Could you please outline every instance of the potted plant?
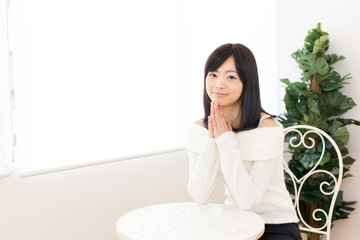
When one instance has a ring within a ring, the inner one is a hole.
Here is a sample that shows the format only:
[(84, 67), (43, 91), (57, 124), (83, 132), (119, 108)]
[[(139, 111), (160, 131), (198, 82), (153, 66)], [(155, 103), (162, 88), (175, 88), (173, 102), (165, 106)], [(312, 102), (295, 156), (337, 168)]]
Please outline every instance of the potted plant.
[[(329, 47), (329, 34), (321, 30), (321, 25), (319, 22), (317, 27), (309, 31), (305, 39), (305, 43), (303, 48), (296, 51), (292, 55), (302, 72), (302, 76), (300, 81), (290, 82), (288, 78), (279, 80), (286, 85), (284, 101), (287, 112), (279, 116), (278, 119), (284, 127), (301, 124), (314, 126), (324, 131), (334, 139), (340, 149), (343, 159), (344, 166), (343, 173), (343, 178), (351, 177), (350, 167), (356, 159), (349, 156), (346, 146), (350, 136), (346, 126), (351, 124), (360, 125), (359, 121), (352, 119), (345, 119), (340, 116), (356, 105), (352, 98), (345, 95), (341, 92), (341, 88), (351, 79), (350, 74), (343, 76), (334, 70), (334, 64), (346, 58), (340, 55), (326, 53)], [(329, 197), (318, 195), (314, 189), (319, 189), (319, 183), (325, 180), (331, 182), (330, 176), (322, 174), (314, 174), (303, 189), (300, 198), (301, 213), (306, 222), (315, 227), (319, 227), (323, 223), (320, 221), (315, 221), (312, 217), (312, 212), (317, 208), (325, 208), (329, 206)], [(317, 154), (316, 149), (310, 154), (304, 149), (291, 149), (292, 157), (289, 162), (289, 167), (294, 174), (301, 176), (307, 173), (314, 165), (317, 159), (312, 156)], [(341, 190), (337, 197), (334, 212), (332, 217), (332, 221), (348, 218), (348, 214), (355, 209), (349, 206), (354, 205), (354, 201), (349, 202), (343, 201), (343, 193)], [(336, 174), (337, 170), (337, 158), (335, 152), (331, 146), (326, 146), (326, 152), (319, 166), (320, 168)], [(286, 180), (288, 189), (290, 193), (295, 193), (292, 184), (287, 175)], [(321, 238), (317, 233), (310, 233), (307, 238), (313, 240)]]

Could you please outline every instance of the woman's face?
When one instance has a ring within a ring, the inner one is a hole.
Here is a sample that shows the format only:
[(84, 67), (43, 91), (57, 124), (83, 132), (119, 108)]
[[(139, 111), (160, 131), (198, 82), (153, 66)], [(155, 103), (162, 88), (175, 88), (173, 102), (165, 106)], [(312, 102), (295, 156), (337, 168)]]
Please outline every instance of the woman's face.
[(220, 106), (229, 107), (234, 106), (239, 104), (239, 100), (243, 90), (243, 85), (238, 74), (236, 70), (235, 61), (234, 56), (230, 56), (215, 72), (208, 72), (206, 79), (206, 87), (207, 93), (209, 97), (213, 102), (217, 102)]

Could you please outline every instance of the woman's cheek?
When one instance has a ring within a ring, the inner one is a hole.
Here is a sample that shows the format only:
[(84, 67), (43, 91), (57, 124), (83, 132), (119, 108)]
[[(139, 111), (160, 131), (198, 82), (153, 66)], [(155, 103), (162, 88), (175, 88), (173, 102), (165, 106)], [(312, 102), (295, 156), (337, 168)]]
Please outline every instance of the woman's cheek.
[(208, 96), (212, 101), (211, 94), (211, 87), (209, 85), (208, 80), (206, 83), (206, 91)]

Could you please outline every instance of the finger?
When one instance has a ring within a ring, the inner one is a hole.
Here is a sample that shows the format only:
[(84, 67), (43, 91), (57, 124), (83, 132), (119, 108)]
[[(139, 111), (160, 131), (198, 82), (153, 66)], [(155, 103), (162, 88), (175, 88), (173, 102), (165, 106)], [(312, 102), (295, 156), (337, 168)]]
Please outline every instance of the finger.
[(218, 106), (216, 110), (216, 117), (215, 119), (218, 125), (218, 127), (226, 131), (227, 129), (227, 124), (224, 117), (222, 110), (222, 106)]
[(220, 106), (220, 115), (222, 120), (222, 124), (225, 126), (227, 126), (227, 125), (224, 115), (223, 110), (223, 106)]
[(213, 102), (211, 102), (210, 111), (211, 116), (213, 116), (214, 118), (215, 112), (215, 103)]
[(211, 102), (210, 105), (210, 116), (214, 116), (213, 102)]
[(231, 122), (228, 122), (227, 126), (228, 124), (228, 129), (229, 131), (233, 131), (231, 124)]
[(219, 134), (219, 126), (217, 122), (217, 120), (215, 116), (211, 116), (211, 120), (213, 132), (214, 137), (217, 137)]
[(219, 111), (219, 107), (217, 103), (215, 101), (213, 104), (214, 112), (213, 117), (214, 115), (214, 122), (218, 124), (219, 122), (219, 116), (220, 118)]
[(216, 121), (218, 121), (221, 116), (220, 115), (220, 110), (219, 109), (220, 107), (216, 101), (214, 104), (214, 116)]
[(214, 138), (213, 125), (213, 120), (211, 116), (208, 116), (208, 131), (209, 129), (208, 135), (210, 138)]

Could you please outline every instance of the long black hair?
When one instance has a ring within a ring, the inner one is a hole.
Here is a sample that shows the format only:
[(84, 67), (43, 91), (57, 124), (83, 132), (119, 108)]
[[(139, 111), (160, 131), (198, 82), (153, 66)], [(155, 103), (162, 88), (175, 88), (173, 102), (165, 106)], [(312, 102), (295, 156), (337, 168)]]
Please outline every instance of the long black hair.
[(231, 56), (233, 56), (235, 60), (236, 70), (243, 85), (243, 91), (240, 98), (240, 110), (239, 114), (240, 122), (239, 126), (233, 126), (233, 131), (238, 132), (244, 130), (252, 129), (257, 127), (259, 123), (261, 112), (265, 112), (261, 106), (259, 83), (258, 72), (255, 58), (251, 51), (245, 46), (239, 43), (235, 44), (228, 43), (220, 46), (211, 53), (206, 62), (204, 72), (204, 80), (203, 103), (205, 116), (203, 121), (205, 126), (208, 127), (208, 117), (210, 113), (211, 100), (208, 95), (206, 89), (206, 78), (209, 72), (215, 71)]

